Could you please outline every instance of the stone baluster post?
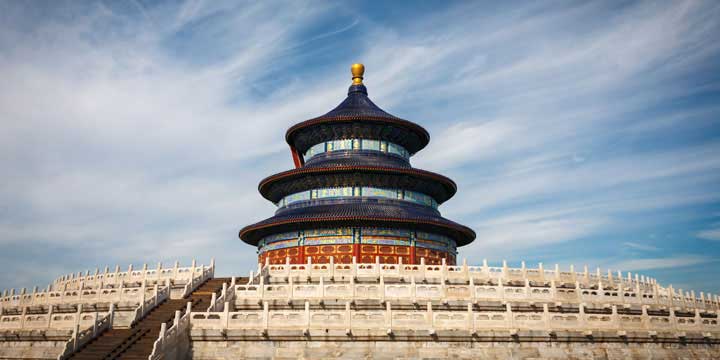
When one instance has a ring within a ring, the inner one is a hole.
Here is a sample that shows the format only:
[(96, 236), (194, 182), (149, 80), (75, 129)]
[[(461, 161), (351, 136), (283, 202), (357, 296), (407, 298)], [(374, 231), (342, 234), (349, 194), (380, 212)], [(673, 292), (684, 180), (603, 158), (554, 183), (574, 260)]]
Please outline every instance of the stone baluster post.
[(334, 256), (330, 256), (330, 265), (329, 263), (330, 269), (330, 277), (334, 279), (335, 268), (334, 263)]
[(648, 305), (642, 305), (641, 308), (641, 322), (643, 329), (650, 329), (650, 323), (648, 314), (647, 309), (648, 309)]
[(675, 291), (671, 283), (669, 286), (668, 284), (667, 293), (669, 294), (668, 299), (668, 306), (672, 307), (675, 303)]
[[(356, 296), (355, 281), (355, 277), (353, 276), (351, 276), (349, 280), (350, 280), (349, 287), (350, 285), (351, 291), (351, 298), (354, 303), (354, 301)], [(414, 278), (413, 279), (414, 281)]]
[(674, 330), (677, 330), (677, 319), (675, 313), (675, 309), (671, 307), (669, 310), (670, 315), (669, 316), (670, 318), (670, 322)]
[(217, 306), (216, 301), (217, 303), (217, 297), (216, 293), (212, 293), (211, 296), (211, 303), (210, 307), (208, 307), (207, 311), (217, 311)]
[(680, 297), (680, 301), (682, 305), (683, 308), (687, 308), (686, 299), (685, 293), (683, 289), (678, 289), (678, 291), (677, 292)]
[(578, 300), (582, 300), (582, 292), (581, 288), (580, 283), (581, 282), (577, 281), (575, 283), (575, 292)]
[(225, 303), (224, 301), (223, 315), (224, 323), (223, 328), (226, 329), (229, 327), (229, 323), (230, 315), (229, 316), (230, 308), (230, 303), (226, 301)]
[(109, 328), (111, 328), (113, 327), (115, 311), (115, 305), (114, 303), (110, 303), (109, 314), (110, 314), (109, 319)]
[(160, 346), (164, 351), (166, 340), (166, 336), (167, 326), (165, 322), (163, 322), (162, 324), (161, 322), (161, 327), (159, 335), (160, 342)]
[(526, 278), (524, 278), (524, 287), (523, 291), (524, 293), (524, 298), (527, 299), (531, 296), (530, 280)]
[(120, 271), (120, 269), (119, 265), (116, 264), (114, 274), (113, 276), (114, 282), (113, 284), (116, 289), (118, 285), (117, 283), (119, 278)]
[(148, 267), (147, 263), (145, 263), (143, 264), (142, 273), (142, 278), (144, 281), (148, 279), (147, 278)]
[(158, 262), (156, 268), (156, 278), (158, 281), (160, 280), (163, 268), (162, 266), (163, 266), (162, 262)]
[(430, 331), (430, 333), (432, 336), (435, 332), (434, 316), (433, 314), (432, 303), (428, 300), (426, 307), (426, 322), (428, 323)]
[(379, 278), (380, 299), (380, 300), (382, 303), (386, 302), (386, 292), (384, 280), (384, 276), (381, 274)]
[(498, 291), (500, 298), (500, 300), (505, 300), (504, 279), (499, 279), (498, 284)]
[(27, 307), (26, 306), (22, 306), (20, 322), (21, 326), (20, 324), (21, 329), (24, 328), (25, 328), (25, 320), (27, 309)]
[(447, 259), (443, 258), (441, 260), (441, 285), (442, 283), (443, 287), (446, 282), (448, 277), (447, 272), (447, 267), (446, 260)]
[(469, 279), (469, 284), (470, 296), (472, 304), (476, 304), (477, 302), (477, 296), (476, 289), (473, 276), (472, 278), (471, 276)]
[(614, 327), (619, 329), (620, 325), (619, 315), (618, 314), (617, 305), (613, 304), (611, 307), (612, 310), (611, 315), (612, 323)]
[(305, 321), (305, 327), (306, 331), (309, 331), (311, 322), (310, 309), (310, 304), (306, 299), (304, 307)]
[(507, 325), (510, 329), (514, 329), (515, 321), (511, 305), (508, 301), (506, 304), (505, 302), (506, 310), (506, 319), (507, 317), (506, 323)]
[(352, 256), (352, 277), (353, 279), (356, 277), (357, 273), (357, 261), (356, 256)]
[(539, 263), (538, 264), (538, 271), (540, 276), (540, 280), (544, 282), (545, 280), (545, 272), (542, 261)]
[(80, 325), (80, 322), (82, 314), (83, 304), (81, 303), (77, 305), (77, 311), (75, 321), (75, 325), (78, 326)]
[(476, 332), (474, 324), (473, 303), (469, 302), (467, 304), (467, 328), (470, 334), (475, 334)]
[(393, 330), (392, 329), (392, 311), (391, 304), (390, 302), (386, 302), (385, 321), (388, 335), (392, 334)]
[(141, 300), (140, 298), (141, 304), (141, 311), (143, 314), (145, 309), (146, 291), (146, 283), (143, 281), (141, 285)]
[(47, 328), (50, 329), (51, 327), (54, 307), (51, 303), (48, 307), (48, 313), (47, 324)]
[[(324, 303), (325, 295), (324, 276), (320, 276), (319, 280), (320, 298), (320, 302), (321, 304)], [(382, 278), (382, 275), (381, 276)]]
[(92, 333), (94, 337), (97, 334), (98, 328), (97, 329), (98, 321), (98, 313), (99, 312), (95, 311), (93, 316), (93, 320)]
[(352, 320), (351, 305), (350, 301), (346, 301), (345, 304), (345, 313), (346, 335), (351, 335), (352, 333)]

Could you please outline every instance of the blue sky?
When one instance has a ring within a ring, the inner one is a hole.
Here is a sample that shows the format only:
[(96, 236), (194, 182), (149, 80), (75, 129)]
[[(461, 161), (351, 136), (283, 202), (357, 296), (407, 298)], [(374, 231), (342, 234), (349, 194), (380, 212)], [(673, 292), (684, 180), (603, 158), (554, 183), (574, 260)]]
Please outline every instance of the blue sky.
[(0, 1), (0, 160), (0, 265), (0, 288), (42, 286), (60, 274), (106, 266), (181, 261), (215, 257), (221, 274), (244, 274), (254, 267), (256, 252), (237, 238), (239, 228), (271, 215), (275, 208), (256, 192), (261, 178), (293, 167), (283, 133), (290, 125), (325, 112), (341, 102), (350, 83), (349, 64), (363, 61), (370, 97), (386, 111), (423, 125), (432, 133), (430, 145), (412, 159), (414, 166), (445, 174), (458, 182), (459, 194), (440, 208), (444, 216), (474, 228), (479, 238), (459, 252), (471, 262), (545, 264), (640, 272), (679, 288), (720, 293), (720, 41), (720, 3), (712, 1), (632, 2), (289, 2), (82, 2)]

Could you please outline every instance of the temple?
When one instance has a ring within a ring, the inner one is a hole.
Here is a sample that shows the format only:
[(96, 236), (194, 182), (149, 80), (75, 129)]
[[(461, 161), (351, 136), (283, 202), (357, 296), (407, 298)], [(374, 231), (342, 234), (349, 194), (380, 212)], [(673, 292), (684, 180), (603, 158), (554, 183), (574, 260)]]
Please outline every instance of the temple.
[(476, 236), (471, 229), (442, 217), (438, 209), (439, 205), (451, 198), (457, 190), (455, 182), (445, 176), (411, 167), (409, 159), (429, 143), (429, 134), (425, 129), (414, 123), (394, 116), (382, 110), (369, 99), (367, 89), (363, 83), (364, 65), (355, 63), (351, 68), (353, 82), (344, 101), (324, 115), (296, 124), (287, 131), (286, 136), (296, 168), (270, 176), (261, 181), (259, 190), (263, 197), (277, 205), (278, 209), (273, 217), (244, 228), (239, 233), (241, 240), (258, 248), (259, 262), (272, 264), (313, 262), (329, 263), (332, 256), (336, 263), (358, 263), (425, 264), (456, 263), (457, 247), (470, 244)]
[(720, 296), (663, 285), (651, 277), (616, 270), (536, 265), (518, 264), (458, 261), (457, 249), (474, 241), (474, 231), (442, 217), (437, 207), (456, 194), (456, 184), (444, 176), (410, 167), (410, 158), (428, 144), (429, 135), (421, 126), (386, 113), (370, 101), (363, 83), (363, 65), (352, 65), (353, 82), (345, 100), (329, 113), (293, 126), (285, 133), (296, 168), (261, 180), (260, 193), (279, 207), (273, 217), (245, 227), (239, 233), (241, 240), (257, 248), (258, 261), (247, 276), (215, 277), (215, 262), (133, 267), (112, 267), (62, 275), (43, 288), (3, 290), (0, 297), (0, 359), (142, 359), (155, 360), (220, 359), (478, 359), (720, 359)]

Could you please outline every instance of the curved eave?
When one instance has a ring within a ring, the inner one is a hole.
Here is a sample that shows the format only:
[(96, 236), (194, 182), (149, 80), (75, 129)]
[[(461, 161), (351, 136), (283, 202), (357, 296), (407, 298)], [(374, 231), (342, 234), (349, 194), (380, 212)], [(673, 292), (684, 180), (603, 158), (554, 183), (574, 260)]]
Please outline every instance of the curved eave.
[(436, 201), (440, 204), (448, 200), (456, 193), (457, 189), (455, 182), (448, 178), (439, 174), (423, 170), (411, 168), (398, 168), (371, 166), (337, 166), (333, 167), (314, 167), (310, 168), (304, 167), (290, 170), (269, 176), (261, 181), (258, 188), (263, 197), (274, 203), (278, 202), (282, 197), (289, 194), (270, 195), (270, 188), (278, 184), (290, 181), (295, 181), (308, 176), (314, 177), (331, 174), (372, 173), (376, 174), (399, 175), (403, 175), (436, 182), (442, 185), (446, 192), (444, 196), (440, 194), (427, 194), (434, 197)]
[(366, 216), (328, 216), (326, 217), (319, 217), (297, 218), (274, 221), (265, 221), (247, 226), (240, 230), (239, 236), (242, 241), (253, 246), (257, 246), (259, 240), (263, 237), (270, 234), (299, 229), (315, 226), (319, 223), (325, 226), (341, 225), (346, 226), (357, 224), (361, 224), (377, 226), (378, 224), (414, 228), (419, 227), (438, 232), (451, 236), (456, 242), (458, 247), (466, 245), (472, 242), (476, 236), (475, 232), (471, 229), (465, 226), (451, 222), (426, 220), (411, 219), (388, 217)]
[[(357, 122), (364, 123), (369, 123), (381, 125), (393, 125), (400, 128), (403, 128), (415, 134), (419, 140), (418, 144), (406, 149), (412, 154), (416, 153), (425, 147), (429, 143), (430, 137), (429, 132), (419, 125), (407, 120), (401, 118), (380, 116), (356, 115), (351, 115), (347, 116), (322, 116), (298, 123), (288, 129), (285, 136), (286, 142), (291, 146), (295, 146), (295, 136), (303, 130), (308, 129), (315, 126)], [(299, 149), (304, 151), (305, 149)]]

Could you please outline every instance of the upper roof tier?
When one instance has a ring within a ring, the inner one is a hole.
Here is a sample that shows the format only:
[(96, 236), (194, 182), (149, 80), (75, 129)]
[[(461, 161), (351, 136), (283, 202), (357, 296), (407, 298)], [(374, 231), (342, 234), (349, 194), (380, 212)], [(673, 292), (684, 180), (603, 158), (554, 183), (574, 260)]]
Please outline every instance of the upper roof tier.
[(362, 83), (362, 75), (364, 71), (364, 67), (360, 69), (353, 67), (353, 84), (349, 88), (347, 98), (334, 109), (323, 115), (294, 125), (286, 132), (286, 140), (288, 144), (302, 154), (314, 145), (327, 141), (339, 139), (374, 139), (388, 141), (402, 146), (411, 154), (418, 152), (428, 144), (430, 138), (428, 132), (419, 125), (392, 115), (386, 112), (373, 103), (368, 97), (367, 89)]

